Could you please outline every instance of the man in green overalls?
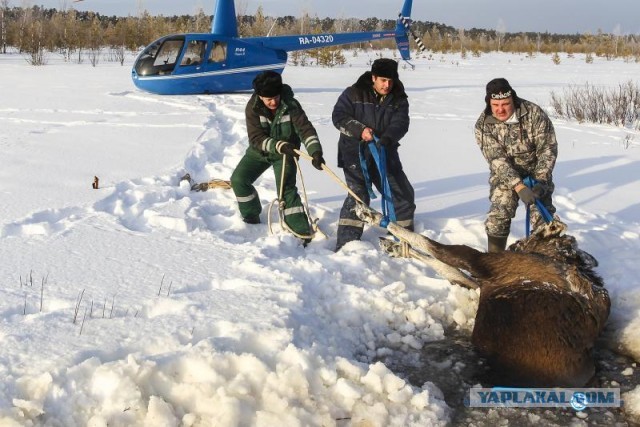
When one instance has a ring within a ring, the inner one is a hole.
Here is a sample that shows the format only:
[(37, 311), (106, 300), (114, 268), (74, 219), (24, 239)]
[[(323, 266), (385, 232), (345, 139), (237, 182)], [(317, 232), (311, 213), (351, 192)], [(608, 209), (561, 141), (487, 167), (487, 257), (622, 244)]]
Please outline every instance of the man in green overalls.
[[(246, 122), (249, 144), (245, 154), (231, 176), (231, 185), (237, 199), (240, 212), (244, 222), (251, 224), (260, 223), (261, 203), (253, 183), (272, 165), (275, 175), (278, 194), (280, 194), (280, 186), (283, 185), (284, 217), (287, 226), (296, 234), (303, 236), (311, 236), (309, 221), (303, 207), (296, 185), (296, 168), (294, 158), (299, 157), (294, 151), (304, 145), (306, 150), (312, 158), (313, 166), (320, 171), (324, 162), (322, 148), (316, 131), (299, 103), (294, 97), (291, 87), (282, 83), (281, 75), (273, 71), (264, 71), (253, 80), (254, 93), (251, 97), (245, 109)], [(285, 166), (285, 174), (282, 180), (282, 170)]]

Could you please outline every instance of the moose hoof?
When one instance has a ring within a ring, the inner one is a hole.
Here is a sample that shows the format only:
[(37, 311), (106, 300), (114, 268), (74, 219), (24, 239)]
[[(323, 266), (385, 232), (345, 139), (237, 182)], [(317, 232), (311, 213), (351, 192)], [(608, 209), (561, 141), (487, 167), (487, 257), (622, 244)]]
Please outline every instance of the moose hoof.
[(356, 202), (355, 212), (359, 219), (370, 225), (379, 225), (382, 219), (382, 214), (363, 204), (359, 202)]

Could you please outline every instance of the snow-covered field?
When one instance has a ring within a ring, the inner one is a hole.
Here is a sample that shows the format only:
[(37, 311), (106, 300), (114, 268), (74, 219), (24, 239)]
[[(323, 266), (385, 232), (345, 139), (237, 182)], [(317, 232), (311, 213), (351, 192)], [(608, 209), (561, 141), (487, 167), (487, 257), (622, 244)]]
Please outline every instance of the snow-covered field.
[[(385, 360), (416, 352), (454, 327), (466, 334), (472, 329), (478, 293), (450, 285), (417, 261), (389, 258), (376, 247), (383, 230), (367, 229), (363, 239), (334, 254), (336, 223), (345, 190), (308, 163), (302, 164), (311, 207), (328, 239), (317, 237), (306, 249), (291, 235), (268, 233), (266, 207), (276, 197), (274, 177), (269, 171), (256, 183), (265, 207), (262, 225), (250, 226), (241, 222), (231, 190), (191, 191), (179, 178), (188, 172), (197, 181), (229, 177), (247, 145), (243, 111), (249, 94), (202, 96), (160, 96), (137, 91), (130, 80), (131, 57), (125, 67), (110, 63), (70, 65), (51, 54), (45, 67), (30, 67), (21, 55), (0, 55), (0, 376), (0, 426), (89, 426), (423, 426), (448, 424), (455, 414), (435, 382), (411, 383), (403, 372), (394, 372)], [(493, 77), (507, 77), (520, 96), (548, 107), (550, 91), (581, 83), (614, 86), (640, 76), (640, 64), (599, 59), (588, 65), (579, 54), (554, 65), (549, 56), (490, 54), (479, 58), (435, 55), (414, 60), (415, 70), (400, 69), (411, 103), (411, 128), (402, 142), (401, 158), (417, 193), (417, 231), (443, 242), (485, 248), (483, 220), (488, 207), (488, 168), (473, 138), (472, 127), (484, 105), (484, 84)], [(595, 256), (612, 299), (612, 310), (604, 344), (640, 360), (640, 131), (615, 127), (571, 122), (553, 118), (559, 142), (555, 205), (582, 248)], [(337, 132), (329, 117), (338, 94), (366, 70), (374, 54), (359, 52), (341, 69), (287, 67), (284, 74), (319, 132), (329, 167), (342, 176), (336, 165)], [(640, 387), (624, 395), (627, 417), (640, 417)], [(510, 243), (524, 235), (523, 211), (513, 223)], [(94, 175), (100, 178), (100, 190), (90, 188)], [(588, 422), (588, 410), (575, 422)], [(627, 372), (639, 369), (630, 363)]]

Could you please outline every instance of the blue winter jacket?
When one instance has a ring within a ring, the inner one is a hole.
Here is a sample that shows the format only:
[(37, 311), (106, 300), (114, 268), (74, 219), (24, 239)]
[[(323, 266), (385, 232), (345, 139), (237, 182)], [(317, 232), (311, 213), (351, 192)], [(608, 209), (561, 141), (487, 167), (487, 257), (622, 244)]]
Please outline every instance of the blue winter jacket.
[(390, 138), (393, 142), (389, 148), (396, 149), (399, 145), (399, 140), (408, 132), (409, 124), (409, 103), (402, 82), (396, 79), (391, 93), (381, 100), (374, 90), (372, 81), (371, 72), (366, 72), (359, 77), (355, 84), (345, 89), (338, 99), (333, 109), (332, 118), (334, 125), (340, 132), (340, 136), (338, 148), (338, 166), (343, 167), (343, 153), (345, 149), (345, 144), (359, 144), (363, 130), (367, 127), (373, 129), (376, 136)]

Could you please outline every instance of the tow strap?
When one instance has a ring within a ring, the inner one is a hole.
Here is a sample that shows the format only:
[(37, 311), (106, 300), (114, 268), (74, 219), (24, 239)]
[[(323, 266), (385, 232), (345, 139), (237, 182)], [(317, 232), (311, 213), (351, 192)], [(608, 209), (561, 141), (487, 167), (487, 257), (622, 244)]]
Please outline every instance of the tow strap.
[[(386, 151), (385, 147), (379, 144), (379, 138), (374, 135), (374, 140), (369, 142), (367, 145), (370, 150), (376, 164), (379, 173), (381, 190), (381, 208), (383, 216), (379, 226), (386, 228), (389, 222), (396, 222), (396, 217), (391, 190), (386, 173)], [(365, 146), (361, 143), (359, 152), (360, 162), (366, 185), (370, 198), (373, 199), (378, 198), (373, 190), (372, 183), (365, 156)]]
[[(537, 197), (535, 200), (535, 204), (545, 222), (547, 224), (553, 221), (553, 217), (541, 201)], [(526, 205), (526, 214), (525, 229), (527, 238), (530, 234), (530, 205)], [(528, 176), (523, 179), (523, 183), (528, 187), (532, 189), (537, 182), (534, 178)]]

